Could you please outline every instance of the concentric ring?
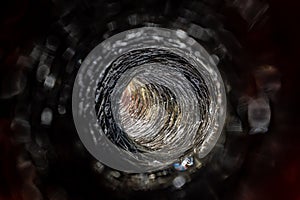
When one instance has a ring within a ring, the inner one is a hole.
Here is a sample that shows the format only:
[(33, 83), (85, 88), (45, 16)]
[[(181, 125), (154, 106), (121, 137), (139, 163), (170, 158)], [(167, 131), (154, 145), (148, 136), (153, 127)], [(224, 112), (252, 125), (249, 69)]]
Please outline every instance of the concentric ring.
[(174, 30), (147, 27), (122, 32), (106, 40), (93, 49), (83, 62), (78, 72), (73, 89), (73, 116), (77, 131), (85, 147), (101, 162), (117, 170), (135, 173), (140, 173), (160, 170), (169, 166), (180, 158), (194, 154), (200, 158), (205, 157), (213, 147), (223, 128), (226, 112), (226, 100), (224, 86), (220, 75), (211, 57), (200, 44), (180, 30)]

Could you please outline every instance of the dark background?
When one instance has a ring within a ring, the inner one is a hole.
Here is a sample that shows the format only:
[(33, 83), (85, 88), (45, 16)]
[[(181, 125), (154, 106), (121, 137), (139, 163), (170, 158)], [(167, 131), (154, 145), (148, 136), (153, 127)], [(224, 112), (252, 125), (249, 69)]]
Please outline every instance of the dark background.
[[(299, 115), (300, 89), (299, 78), (300, 68), (299, 64), (300, 48), (300, 31), (299, 27), (300, 15), (300, 3), (295, 0), (269, 0), (269, 20), (264, 24), (248, 31), (246, 23), (236, 17), (237, 14), (228, 10), (227, 15), (232, 25), (231, 30), (242, 44), (246, 51), (260, 61), (276, 66), (281, 75), (282, 87), (278, 96), (278, 101), (273, 105), (272, 124), (269, 132), (262, 136), (253, 136), (245, 161), (240, 170), (230, 178), (220, 193), (220, 197), (245, 200), (260, 199), (283, 199), (300, 200), (300, 124)], [(43, 0), (13, 0), (1, 2), (0, 11), (1, 20), (0, 25), (0, 76), (1, 84), (0, 91), (6, 87), (5, 80), (19, 70), (15, 64), (19, 55), (27, 51), (35, 40), (47, 35), (47, 28), (54, 19), (56, 11), (51, 1)], [(21, 199), (22, 187), (24, 178), (16, 168), (16, 158), (20, 148), (12, 141), (12, 133), (9, 127), (13, 116), (12, 112), (16, 98), (0, 99), (0, 199)], [(197, 196), (198, 192), (196, 181), (189, 191), (190, 197)]]

